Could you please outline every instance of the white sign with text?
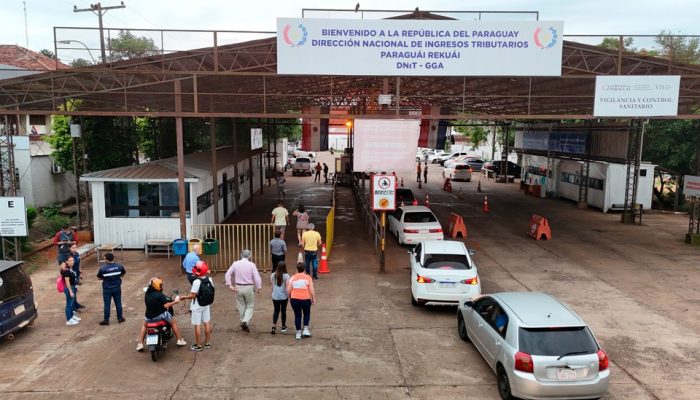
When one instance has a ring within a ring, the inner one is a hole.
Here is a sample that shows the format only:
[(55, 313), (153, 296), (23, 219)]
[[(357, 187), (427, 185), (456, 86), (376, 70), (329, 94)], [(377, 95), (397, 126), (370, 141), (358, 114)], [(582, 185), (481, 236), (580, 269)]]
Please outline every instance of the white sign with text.
[(392, 175), (372, 175), (371, 197), (372, 209), (376, 211), (393, 211), (395, 208), (395, 193), (396, 177)]
[(354, 123), (353, 134), (354, 149), (353, 154), (353, 163), (354, 171), (365, 172), (372, 172), (415, 171), (415, 161), (417, 145), (420, 128), (420, 120), (380, 120), (356, 119)]
[(683, 179), (683, 194), (686, 196), (691, 196), (700, 197), (700, 176), (685, 175)]
[(678, 112), (678, 104), (680, 81), (680, 76), (597, 76), (595, 93), (594, 116), (609, 117), (636, 117), (675, 116)]
[(263, 147), (263, 140), (262, 129), (260, 128), (252, 128), (251, 131), (251, 149), (253, 150), (258, 149)]
[(0, 197), (0, 236), (9, 237), (27, 237), (27, 218), (24, 197)]
[(446, 20), (363, 20), (296, 18), (277, 18), (277, 74), (358, 75), (391, 76), (561, 76), (563, 32), (563, 21), (468, 21)]

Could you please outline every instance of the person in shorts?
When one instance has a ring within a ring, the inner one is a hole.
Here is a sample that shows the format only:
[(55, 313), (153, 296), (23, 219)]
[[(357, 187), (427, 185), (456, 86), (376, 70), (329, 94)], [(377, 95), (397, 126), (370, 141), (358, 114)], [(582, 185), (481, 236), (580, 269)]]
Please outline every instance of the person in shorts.
[(280, 232), (280, 238), (284, 241), (286, 227), (289, 223), (289, 214), (288, 210), (284, 206), (282, 199), (277, 202), (277, 207), (274, 208), (271, 213), (271, 223), (273, 224), (275, 232)]
[[(211, 305), (201, 306), (198, 302), (197, 296), (200, 290), (201, 286), (203, 280), (208, 280), (213, 286), (213, 282), (208, 275), (209, 271), (208, 265), (202, 261), (198, 261), (193, 270), (193, 274), (195, 278), (192, 283), (192, 287), (189, 294), (181, 297), (181, 299), (192, 299), (190, 306), (191, 314), (191, 322), (194, 326), (195, 338), (195, 342), (191, 347), (191, 351), (202, 351), (202, 349), (207, 349), (211, 348), (210, 341), (212, 331), (211, 320)], [(205, 341), (202, 344), (200, 325), (204, 324)]]
[(178, 346), (185, 346), (187, 343), (181, 336), (179, 328), (173, 316), (168, 309), (180, 301), (179, 295), (173, 301), (162, 293), (164, 280), (162, 278), (154, 277), (149, 280), (149, 285), (146, 289), (145, 300), (146, 309), (144, 322), (141, 328), (139, 340), (136, 349), (138, 351), (143, 351), (144, 347), (143, 344), (146, 334), (146, 322), (157, 322), (163, 320), (169, 322), (176, 337)]

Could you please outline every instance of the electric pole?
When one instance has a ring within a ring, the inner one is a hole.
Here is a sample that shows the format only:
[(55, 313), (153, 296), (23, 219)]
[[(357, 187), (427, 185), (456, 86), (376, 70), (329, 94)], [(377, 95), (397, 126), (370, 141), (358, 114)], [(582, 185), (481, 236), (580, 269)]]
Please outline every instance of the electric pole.
[(100, 2), (90, 5), (90, 8), (79, 9), (74, 4), (74, 12), (81, 12), (90, 11), (98, 16), (100, 37), (101, 55), (102, 62), (103, 64), (107, 63), (106, 53), (105, 46), (103, 28), (103, 21), (102, 17), (109, 10), (114, 9), (127, 8), (122, 0), (121, 4), (117, 6), (113, 6), (103, 7)]

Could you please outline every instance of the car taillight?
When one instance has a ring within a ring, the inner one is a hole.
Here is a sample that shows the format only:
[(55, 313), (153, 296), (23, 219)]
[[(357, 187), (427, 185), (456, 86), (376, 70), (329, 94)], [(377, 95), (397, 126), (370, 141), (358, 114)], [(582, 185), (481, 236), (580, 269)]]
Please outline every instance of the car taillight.
[(429, 232), (432, 233), (441, 233), (444, 231), (440, 228), (436, 228), (438, 229), (429, 229)]
[(599, 362), (599, 371), (603, 371), (609, 368), (609, 359), (606, 353), (603, 349), (600, 349), (597, 353), (598, 358)]
[(403, 231), (405, 233), (419, 233), (419, 230), (415, 229), (408, 229), (404, 228)]
[(478, 283), (478, 277), (474, 277), (474, 278), (462, 280), (461, 283), (469, 285), (477, 285)]
[(519, 371), (530, 373), (534, 373), (534, 364), (532, 358), (529, 354), (518, 351), (514, 356), (515, 362), (515, 369)]
[(417, 275), (417, 283), (431, 283), (435, 282), (435, 280), (431, 278), (419, 275)]
[(156, 334), (158, 333), (157, 329), (152, 328), (148, 328), (147, 331), (148, 334)]

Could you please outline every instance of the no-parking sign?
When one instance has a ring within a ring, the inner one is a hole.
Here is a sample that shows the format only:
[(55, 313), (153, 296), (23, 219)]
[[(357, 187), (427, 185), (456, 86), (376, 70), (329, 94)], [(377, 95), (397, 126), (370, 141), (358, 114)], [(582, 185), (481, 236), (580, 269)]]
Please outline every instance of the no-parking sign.
[(372, 175), (371, 200), (373, 210), (378, 211), (393, 211), (395, 208), (395, 182), (396, 177), (392, 175)]

